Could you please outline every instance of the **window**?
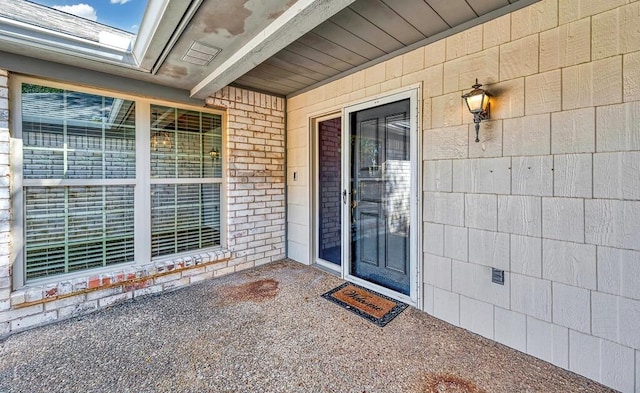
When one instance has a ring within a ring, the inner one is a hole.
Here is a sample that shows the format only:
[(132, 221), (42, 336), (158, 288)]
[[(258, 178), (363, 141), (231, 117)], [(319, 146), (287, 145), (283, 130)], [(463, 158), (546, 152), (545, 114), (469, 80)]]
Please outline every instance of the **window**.
[(141, 99), (126, 99), (31, 83), (20, 83), (20, 127), (14, 135), (20, 142), (12, 152), (16, 157), (14, 186), (22, 190), (22, 197), (14, 198), (14, 210), (18, 217), (14, 229), (22, 243), (18, 242), (18, 286), (30, 281), (83, 270), (127, 263), (147, 263), (154, 258), (221, 245), (222, 145), (222, 115), (157, 105)]
[(151, 106), (151, 226), (152, 256), (159, 256), (220, 245), (220, 186), (222, 171), (220, 156), (221, 146), (221, 116), (217, 115), (155, 105)]

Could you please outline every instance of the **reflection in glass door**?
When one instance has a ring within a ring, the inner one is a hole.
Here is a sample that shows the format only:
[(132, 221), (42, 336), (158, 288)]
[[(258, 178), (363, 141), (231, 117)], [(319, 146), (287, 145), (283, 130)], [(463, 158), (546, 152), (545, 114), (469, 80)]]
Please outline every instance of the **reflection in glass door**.
[(317, 260), (327, 262), (334, 265), (341, 265), (341, 144), (341, 117), (316, 122), (317, 124), (317, 155), (316, 202), (317, 216), (316, 220), (317, 230)]

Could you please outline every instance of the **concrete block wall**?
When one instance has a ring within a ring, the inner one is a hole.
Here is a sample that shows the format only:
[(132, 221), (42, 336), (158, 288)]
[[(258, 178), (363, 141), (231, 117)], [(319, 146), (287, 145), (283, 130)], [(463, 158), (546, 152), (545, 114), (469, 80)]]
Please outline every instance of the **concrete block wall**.
[(225, 88), (214, 96), (215, 105), (227, 112), (227, 144), (222, 156), (228, 163), (226, 178), (227, 199), (225, 203), (227, 213), (226, 244), (223, 248), (205, 252), (196, 251), (189, 255), (134, 265), (114, 265), (113, 269), (97, 274), (88, 270), (86, 276), (60, 277), (59, 281), (17, 289), (12, 287), (10, 172), (9, 142), (10, 134), (8, 101), (9, 95), (7, 79), (12, 76), (0, 69), (0, 335), (92, 312), (134, 298), (176, 289), (201, 281), (218, 277), (281, 259), (285, 257), (284, 122), (284, 99), (239, 89)]
[[(421, 123), (422, 135), (422, 232), (423, 309), (436, 317), (625, 392), (640, 392), (640, 219), (640, 33), (640, 1), (545, 0), (294, 97), (288, 99), (288, 171), (308, 171), (311, 149), (309, 119), (318, 114), (338, 112), (346, 105), (417, 83), (422, 83)], [(479, 143), (475, 143), (472, 119), (459, 96), (469, 90), (477, 77), (493, 95), (490, 121), (482, 122)], [(289, 225), (309, 229), (310, 189), (308, 180), (289, 184)], [(289, 239), (289, 257), (309, 264), (310, 248), (307, 239)], [(505, 285), (491, 283), (491, 267), (505, 270)]]

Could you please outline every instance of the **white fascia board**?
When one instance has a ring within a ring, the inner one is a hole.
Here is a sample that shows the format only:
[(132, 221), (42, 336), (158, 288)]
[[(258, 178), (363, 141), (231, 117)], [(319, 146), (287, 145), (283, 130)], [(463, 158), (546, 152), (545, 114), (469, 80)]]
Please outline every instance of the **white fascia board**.
[(17, 21), (0, 17), (0, 42), (5, 42), (47, 50), (53, 52), (102, 62), (129, 68), (138, 68), (128, 49), (124, 49), (103, 43), (96, 42)]
[(192, 6), (193, 1), (177, 0), (149, 0), (148, 4), (142, 19), (139, 30), (132, 49), (132, 54), (140, 68), (145, 71), (150, 72), (153, 68), (160, 58), (174, 35), (181, 25), (186, 14), (193, 8), (197, 9), (203, 0), (196, 0), (194, 6)]
[(191, 91), (191, 98), (203, 99), (212, 93), (226, 86), (278, 52), (350, 4), (355, 0), (299, 0), (275, 20), (194, 87)]

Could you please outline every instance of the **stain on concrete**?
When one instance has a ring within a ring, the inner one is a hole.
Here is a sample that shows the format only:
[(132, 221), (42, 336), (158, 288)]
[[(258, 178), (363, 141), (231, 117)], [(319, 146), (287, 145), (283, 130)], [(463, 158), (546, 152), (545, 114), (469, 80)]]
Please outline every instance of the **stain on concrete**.
[(287, 10), (294, 4), (298, 1), (296, 0), (290, 0), (285, 6), (282, 10), (272, 13), (267, 17), (270, 19), (275, 19), (279, 17), (281, 15)]
[(245, 32), (244, 28), (246, 19), (253, 14), (251, 11), (245, 7), (249, 0), (240, 1), (228, 0), (217, 6), (216, 6), (214, 10), (207, 12), (203, 19), (204, 21), (204, 27), (203, 31), (206, 33), (219, 33), (225, 30), (233, 36), (239, 35)]
[(259, 302), (273, 299), (277, 294), (279, 290), (279, 282), (272, 279), (262, 279), (237, 286), (233, 286), (222, 288), (221, 295), (224, 303), (228, 304), (242, 302)]
[(486, 393), (485, 391), (479, 388), (472, 382), (464, 379), (455, 375), (439, 373), (437, 374), (429, 374), (427, 377), (427, 381), (424, 389), (424, 393)]
[(188, 75), (188, 71), (186, 67), (182, 66), (178, 66), (169, 64), (161, 67), (160, 73), (161, 75), (165, 75), (174, 78), (180, 78), (185, 77)]

